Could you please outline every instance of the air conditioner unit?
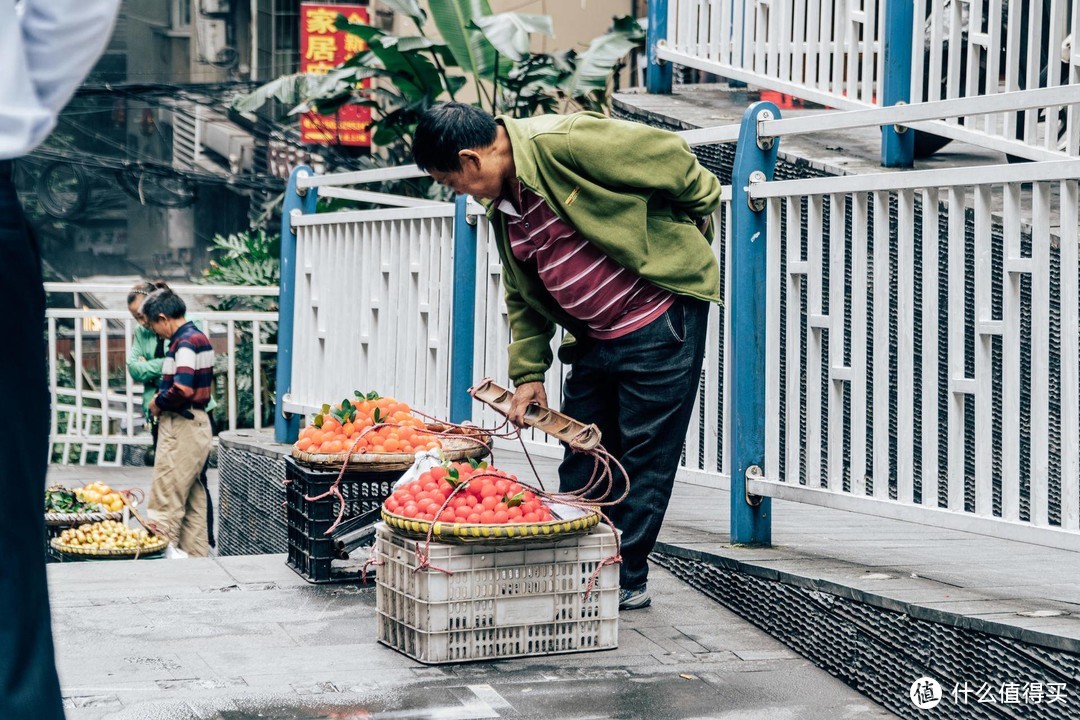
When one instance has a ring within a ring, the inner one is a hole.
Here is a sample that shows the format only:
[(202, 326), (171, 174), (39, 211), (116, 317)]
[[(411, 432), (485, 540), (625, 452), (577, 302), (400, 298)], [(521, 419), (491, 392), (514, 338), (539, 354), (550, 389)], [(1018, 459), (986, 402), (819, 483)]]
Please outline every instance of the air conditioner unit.
[(252, 171), (254, 164), (254, 138), (242, 128), (202, 106), (184, 104), (177, 107), (173, 121), (173, 165), (179, 170), (202, 170), (220, 174), (238, 174)]
[(197, 58), (200, 63), (210, 64), (218, 62), (222, 54), (227, 49), (227, 28), (225, 19), (199, 17), (196, 24), (197, 40)]
[(199, 5), (200, 13), (204, 15), (227, 14), (231, 11), (230, 0), (201, 0)]
[(252, 169), (254, 157), (254, 139), (250, 134), (238, 126), (222, 118), (215, 120), (204, 120), (201, 140), (204, 149), (209, 151), (218, 156), (228, 164), (230, 174), (235, 174)]

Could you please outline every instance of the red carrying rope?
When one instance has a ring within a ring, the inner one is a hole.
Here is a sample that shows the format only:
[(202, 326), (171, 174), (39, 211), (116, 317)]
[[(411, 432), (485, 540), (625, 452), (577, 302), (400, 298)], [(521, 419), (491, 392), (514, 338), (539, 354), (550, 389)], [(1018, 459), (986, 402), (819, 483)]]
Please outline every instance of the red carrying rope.
[[(480, 439), (477, 435), (495, 438), (518, 440), (535, 478), (538, 486), (518, 480), (518, 484), (545, 500), (599, 514), (602, 522), (612, 528), (615, 538), (615, 552), (601, 561), (589, 578), (583, 597), (588, 599), (603, 567), (621, 562), (621, 544), (618, 532), (611, 520), (601, 509), (620, 503), (628, 496), (630, 489), (629, 477), (621, 463), (601, 446), (584, 451), (572, 445), (573, 451), (591, 455), (595, 463), (589, 481), (580, 489), (567, 492), (550, 492), (545, 489), (539, 473), (519, 429), (506, 420), (494, 427), (486, 428), (468, 424), (454, 423), (414, 410), (414, 414), (450, 429), (448, 431), (425, 429), (425, 434), (461, 439), (483, 446), (493, 458), (493, 442)], [(338, 500), (339, 509), (335, 520), (324, 534), (329, 535), (343, 521), (346, 504), (340, 486), (352, 456), (361, 439), (368, 433), (385, 426), (403, 426), (395, 422), (382, 422), (365, 428), (351, 444), (335, 481), (326, 492), (314, 496), (304, 495), (306, 501), (315, 502), (332, 496)], [(433, 540), (435, 522), (430, 522), (422, 548), (418, 540), (414, 548), (418, 562), (414, 572), (428, 568), (451, 576), (452, 571), (432, 565), (430, 561), (430, 546)], [(457, 484), (436, 513), (436, 518), (447, 508), (451, 500), (475, 479), (485, 477), (503, 477), (492, 473), (478, 472), (465, 481)], [(623, 492), (616, 498), (610, 498), (615, 482), (616, 470), (623, 480)], [(377, 559), (374, 544), (371, 555), (363, 567), (366, 575), (367, 566), (383, 564)]]

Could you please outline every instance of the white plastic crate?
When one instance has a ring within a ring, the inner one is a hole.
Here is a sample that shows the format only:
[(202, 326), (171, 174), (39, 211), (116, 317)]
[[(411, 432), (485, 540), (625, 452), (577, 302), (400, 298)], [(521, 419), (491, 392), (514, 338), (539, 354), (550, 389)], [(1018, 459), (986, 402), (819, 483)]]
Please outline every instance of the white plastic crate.
[(582, 596), (599, 563), (615, 553), (615, 538), (611, 529), (602, 524), (590, 533), (559, 540), (493, 544), (430, 544), (430, 565), (452, 571), (450, 575), (431, 568), (417, 569), (416, 540), (402, 537), (381, 523), (376, 530), (376, 555), (382, 562), (377, 571), (378, 640), (421, 662), (432, 664), (611, 649), (618, 646), (619, 565), (603, 566), (587, 600)]

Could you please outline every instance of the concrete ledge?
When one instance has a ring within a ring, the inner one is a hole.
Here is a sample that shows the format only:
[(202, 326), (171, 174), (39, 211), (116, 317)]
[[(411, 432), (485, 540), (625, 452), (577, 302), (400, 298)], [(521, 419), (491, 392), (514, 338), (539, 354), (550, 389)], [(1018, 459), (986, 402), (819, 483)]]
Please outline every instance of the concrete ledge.
[[(964, 630), (970, 630), (1072, 654), (1080, 655), (1080, 637), (1063, 635), (1025, 626), (1024, 617), (1016, 616), (1016, 623), (988, 620), (896, 598), (880, 592), (869, 591), (821, 577), (778, 569), (714, 552), (692, 549), (660, 541), (654, 551), (662, 555), (705, 563), (727, 570), (815, 592), (822, 592), (891, 612), (902, 613), (915, 618)], [(910, 578), (902, 583), (908, 591), (917, 584), (918, 578)], [(1034, 625), (1047, 618), (1031, 618)], [(1080, 627), (1080, 618), (1072, 618), (1072, 623)]]

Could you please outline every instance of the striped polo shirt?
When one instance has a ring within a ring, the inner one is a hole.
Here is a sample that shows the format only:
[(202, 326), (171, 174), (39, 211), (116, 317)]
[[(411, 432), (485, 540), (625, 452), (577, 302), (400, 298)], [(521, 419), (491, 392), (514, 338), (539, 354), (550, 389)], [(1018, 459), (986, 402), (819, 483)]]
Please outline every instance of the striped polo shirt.
[(555, 213), (541, 197), (518, 182), (521, 212), (505, 195), (496, 206), (505, 214), (511, 251), (516, 259), (535, 268), (544, 286), (563, 310), (586, 325), (590, 337), (606, 341), (621, 337), (647, 325), (665, 312), (675, 301), (672, 293), (649, 282), (611, 259)]
[(201, 332), (193, 322), (189, 321), (176, 330), (170, 340), (164, 359), (159, 391), (155, 399), (158, 407), (163, 410), (179, 412), (192, 408), (205, 409), (210, 400), (213, 375), (214, 354), (212, 346), (206, 335)]

